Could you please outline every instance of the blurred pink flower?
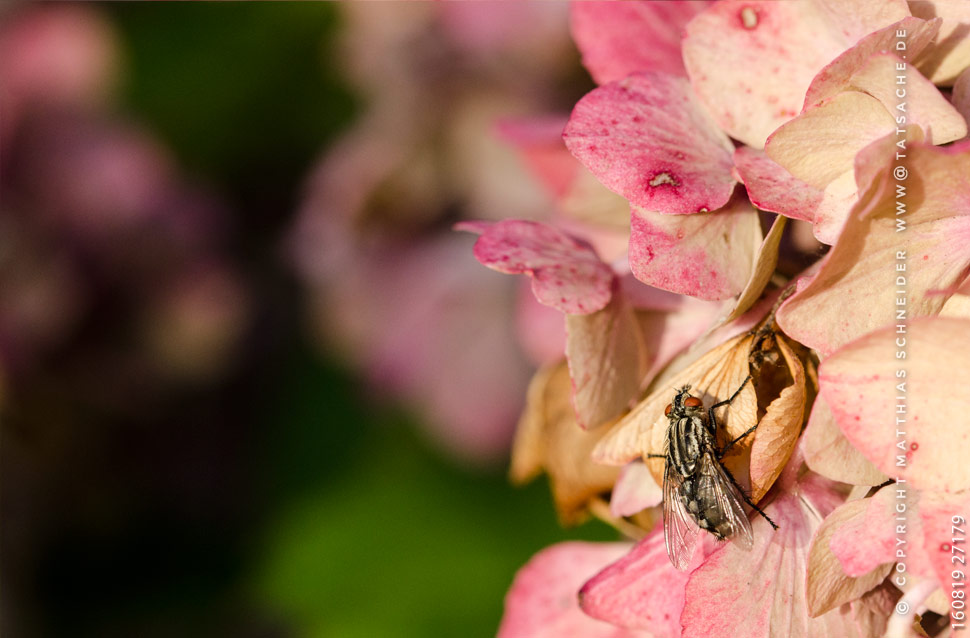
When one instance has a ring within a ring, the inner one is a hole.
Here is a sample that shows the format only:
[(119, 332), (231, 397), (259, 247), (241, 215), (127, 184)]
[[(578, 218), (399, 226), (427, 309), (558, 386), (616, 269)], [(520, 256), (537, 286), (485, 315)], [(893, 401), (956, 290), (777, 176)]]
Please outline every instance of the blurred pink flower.
[[(5, 292), (0, 303), (0, 363), (14, 388), (44, 369), (47, 358), (77, 348), (91, 379), (126, 369), (139, 370), (128, 377), (143, 391), (156, 391), (162, 387), (145, 381), (210, 380), (224, 372), (248, 322), (249, 298), (241, 277), (220, 245), (226, 228), (224, 211), (215, 199), (185, 181), (166, 149), (140, 126), (111, 114), (112, 90), (121, 64), (115, 34), (93, 5), (34, 5), (17, 8), (0, 24), (0, 62), (4, 144), (0, 151), (3, 218), (0, 241), (10, 261), (0, 272), (0, 282)], [(74, 343), (76, 334), (86, 326), (117, 322), (132, 330), (133, 342), (120, 344), (116, 334), (95, 345)], [(120, 392), (109, 401), (123, 403), (133, 399)]]
[[(517, 285), (480, 269), (466, 254), (472, 239), (449, 230), (455, 220), (510, 214), (531, 219), (548, 215), (552, 203), (539, 184), (525, 176), (513, 150), (495, 134), (495, 123), (503, 118), (545, 110), (558, 99), (548, 79), (569, 72), (566, 6), (552, 5), (492, 6), (445, 4), (384, 6), (340, 5), (346, 21), (343, 49), (351, 79), (368, 102), (358, 121), (330, 151), (315, 172), (287, 245), (311, 298), (311, 323), (321, 348), (338, 352), (347, 362), (361, 369), (375, 391), (401, 399), (416, 411), (434, 441), (457, 458), (482, 462), (507, 455), (516, 416), (521, 409), (530, 360), (546, 361), (563, 342), (562, 328), (547, 333), (548, 316), (525, 304), (517, 315)], [(514, 37), (526, 29), (530, 38)]]
[(0, 26), (0, 77), (4, 78), (0, 91), (0, 110), (4, 114), (0, 127), (0, 134), (7, 141), (29, 110), (62, 106), (73, 108), (96, 108), (106, 101), (117, 78), (120, 62), (117, 39), (109, 25), (94, 11), (76, 5), (60, 4), (40, 9), (26, 5), (8, 10)]

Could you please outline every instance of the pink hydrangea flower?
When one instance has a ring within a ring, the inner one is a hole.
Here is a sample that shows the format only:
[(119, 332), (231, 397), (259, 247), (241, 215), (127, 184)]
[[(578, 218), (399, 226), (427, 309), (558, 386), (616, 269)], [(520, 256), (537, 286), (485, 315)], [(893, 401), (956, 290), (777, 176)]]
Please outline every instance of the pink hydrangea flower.
[[(964, 519), (970, 482), (965, 370), (970, 369), (970, 255), (964, 221), (970, 213), (967, 110), (970, 103), (970, 14), (945, 2), (799, 0), (785, 3), (725, 0), (711, 3), (576, 3), (571, 12), (573, 36), (597, 87), (578, 102), (563, 129), (564, 146), (581, 166), (573, 165), (553, 137), (560, 118), (505, 125), (503, 132), (554, 199), (557, 213), (542, 224), (517, 219), (464, 227), (480, 233), (474, 255), (489, 268), (529, 277), (537, 301), (563, 313), (568, 336), (559, 362), (546, 365), (532, 381), (514, 448), (512, 477), (519, 481), (547, 472), (562, 522), (575, 523), (593, 515), (616, 527), (627, 545), (559, 545), (523, 569), (509, 595), (503, 637), (529, 617), (531, 634), (607, 631), (574, 613), (546, 614), (550, 600), (536, 594), (580, 582), (578, 575), (554, 583), (533, 578), (541, 563), (583, 565), (578, 608), (620, 632), (641, 631), (653, 636), (872, 636), (945, 635), (945, 614), (960, 622), (959, 592), (944, 570), (956, 543), (944, 541), (952, 522)], [(704, 504), (670, 488), (680, 452), (670, 405), (686, 384), (695, 408), (719, 406), (710, 454), (731, 478), (750, 518), (750, 535), (724, 542), (701, 530), (691, 553), (670, 564), (670, 520), (679, 506), (701, 527)], [(910, 551), (902, 556), (893, 519), (895, 495), (908, 491)], [(688, 326), (688, 306), (669, 303), (682, 294), (709, 304)], [(604, 228), (627, 240), (626, 253), (600, 248)], [(897, 80), (905, 66), (906, 94), (900, 98)], [(901, 396), (905, 396), (906, 419), (896, 422)], [(908, 570), (912, 577), (904, 584), (891, 577)], [(780, 214), (770, 226), (759, 210)], [(809, 231), (821, 244), (805, 243)]]

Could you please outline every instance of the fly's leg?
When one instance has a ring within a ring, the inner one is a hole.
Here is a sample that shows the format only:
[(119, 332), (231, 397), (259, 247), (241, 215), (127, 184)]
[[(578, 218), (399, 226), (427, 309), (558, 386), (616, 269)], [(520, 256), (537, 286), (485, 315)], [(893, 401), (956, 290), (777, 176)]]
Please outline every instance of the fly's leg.
[(753, 432), (758, 428), (758, 424), (756, 424), (750, 428), (746, 431), (733, 440), (726, 444), (717, 454), (718, 458), (722, 458), (729, 449), (749, 434)]
[[(726, 466), (721, 463), (722, 468), (745, 502), (763, 517), (776, 531), (779, 526), (773, 522), (748, 496), (733, 476)], [(717, 427), (717, 422), (714, 414), (714, 410), (719, 407), (730, 404), (738, 396), (745, 386), (752, 379), (750, 374), (744, 380), (739, 388), (727, 399), (712, 405), (708, 412), (709, 422), (714, 432), (716, 433)], [(719, 463), (725, 452), (738, 442), (757, 428), (757, 423), (741, 435), (725, 445), (717, 454)]]
[[(725, 405), (729, 405), (740, 393), (751, 378), (750, 373), (744, 380), (737, 390), (727, 399), (714, 404), (708, 409), (708, 423), (712, 433), (716, 438), (717, 426), (717, 421), (715, 415), (715, 409)], [(749, 433), (754, 429), (753, 429), (741, 435), (741, 437), (730, 443), (727, 447), (729, 447)]]
[(721, 464), (722, 468), (735, 487), (738, 491), (744, 501), (763, 517), (772, 527), (775, 531), (780, 527), (769, 517), (754, 503), (750, 499), (743, 489), (738, 483), (726, 466)]

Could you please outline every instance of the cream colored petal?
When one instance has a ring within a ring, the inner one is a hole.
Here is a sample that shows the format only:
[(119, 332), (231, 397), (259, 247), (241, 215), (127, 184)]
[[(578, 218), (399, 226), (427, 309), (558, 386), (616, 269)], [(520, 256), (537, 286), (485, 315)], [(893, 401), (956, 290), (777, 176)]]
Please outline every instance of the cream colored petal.
[(818, 396), (815, 400), (801, 443), (806, 463), (811, 470), (830, 479), (854, 485), (875, 486), (885, 482), (889, 477), (873, 465), (859, 450), (854, 447), (839, 429), (824, 397)]
[[(873, 330), (894, 322), (897, 308), (897, 297), (904, 297), (909, 319), (938, 313), (949, 295), (937, 293), (952, 288), (964, 280), (970, 259), (967, 247), (970, 240), (970, 142), (962, 142), (946, 148), (920, 144), (910, 145), (905, 159), (882, 166), (871, 186), (850, 215), (837, 243), (823, 261), (818, 274), (779, 308), (778, 323), (787, 334), (827, 356), (841, 346)], [(897, 166), (909, 172), (906, 181), (899, 183), (893, 173)], [(905, 295), (896, 295), (899, 276), (905, 277)], [(897, 216), (897, 202), (906, 204), (904, 212)], [(907, 189), (899, 197), (901, 187)]]
[(909, 0), (909, 7), (914, 16), (926, 19), (940, 17), (943, 21), (939, 34), (931, 47), (916, 62), (917, 67), (934, 83), (941, 86), (951, 86), (958, 75), (970, 65), (970, 4), (961, 0)]
[(768, 139), (765, 150), (769, 157), (786, 169), (795, 177), (822, 190), (842, 175), (853, 172), (853, 162), (858, 151), (873, 142), (893, 132), (896, 126), (895, 120), (876, 98), (858, 91), (846, 91), (827, 99), (805, 111), (776, 130)]

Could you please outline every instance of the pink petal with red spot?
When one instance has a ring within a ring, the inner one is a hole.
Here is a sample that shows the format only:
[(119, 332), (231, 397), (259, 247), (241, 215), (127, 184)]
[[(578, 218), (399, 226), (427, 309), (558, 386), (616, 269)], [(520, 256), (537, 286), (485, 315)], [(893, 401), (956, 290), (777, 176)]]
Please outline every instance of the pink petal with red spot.
[(456, 225), (456, 229), (482, 231), (474, 247), (475, 257), (484, 265), (498, 271), (513, 274), (526, 274), (533, 278), (532, 289), (538, 301), (569, 314), (587, 314), (602, 309), (611, 299), (614, 274), (610, 267), (602, 262), (592, 248), (551, 226), (535, 222), (516, 220), (504, 220), (486, 227), (464, 223)]
[(576, 593), (585, 580), (608, 564), (624, 555), (631, 547), (625, 543), (599, 544), (575, 542), (568, 542), (549, 547), (532, 558), (517, 574), (505, 602), (505, 612), (498, 631), (498, 638), (631, 638), (645, 635), (640, 632), (626, 630), (589, 617), (580, 610)]
[(636, 71), (659, 70), (686, 77), (681, 55), (681, 41), (683, 28), (691, 19), (711, 3), (700, 1), (649, 2), (645, 1), (611, 2), (572, 2), (571, 7), (571, 32), (582, 55), (583, 64), (598, 84), (619, 80)]
[(752, 518), (755, 546), (748, 552), (732, 543), (725, 544), (691, 574), (686, 591), (686, 602), (681, 619), (684, 638), (708, 638), (712, 636), (743, 636), (747, 638), (767, 638), (777, 636), (797, 638), (842, 638), (881, 635), (881, 627), (874, 626), (875, 618), (858, 612), (857, 603), (835, 609), (815, 618), (809, 616), (805, 585), (810, 543), (823, 518), (839, 504), (841, 497), (820, 479), (808, 475), (798, 485), (795, 492), (780, 494), (765, 510), (780, 527), (773, 531), (766, 521), (756, 515)]
[[(830, 406), (840, 428), (854, 445), (881, 470), (889, 475), (904, 478), (912, 488), (954, 492), (970, 489), (970, 431), (955, 425), (966, 423), (966, 415), (970, 413), (970, 396), (962, 390), (970, 386), (970, 320), (933, 317), (912, 321), (901, 335), (894, 325), (872, 333), (847, 345), (822, 362), (819, 371), (820, 391)], [(900, 427), (906, 434), (898, 437), (894, 428), (887, 428), (885, 415), (894, 415), (901, 403), (905, 409)], [(900, 349), (906, 352), (905, 367), (895, 355)], [(905, 369), (905, 377), (897, 376), (900, 369)]]
[(707, 300), (723, 300), (738, 294), (743, 290), (751, 276), (763, 238), (757, 211), (742, 197), (736, 197), (729, 205), (719, 211), (688, 216), (668, 216), (634, 208), (632, 214), (629, 259), (632, 272), (638, 280), (658, 288)]
[[(670, 562), (667, 556), (662, 526), (658, 526), (653, 532), (639, 542), (628, 554), (599, 573), (585, 584), (580, 592), (580, 604), (583, 610), (591, 616), (622, 627), (648, 630), (655, 636), (680, 636), (680, 617), (684, 604), (684, 589), (689, 577), (689, 571), (678, 571)], [(698, 542), (690, 568), (696, 567), (702, 559), (702, 543)]]
[(662, 490), (644, 463), (637, 459), (623, 467), (612, 492), (610, 502), (610, 511), (614, 516), (619, 517), (631, 516), (647, 508), (659, 505), (662, 500)]
[(668, 214), (684, 214), (716, 210), (728, 202), (736, 182), (731, 172), (733, 147), (730, 141), (716, 126), (697, 101), (686, 79), (662, 73), (639, 73), (593, 90), (578, 102), (563, 134), (567, 147), (607, 187), (626, 198), (634, 205)]
[(687, 24), (683, 46), (684, 62), (695, 91), (721, 128), (732, 137), (760, 150), (771, 132), (801, 111), (806, 90), (819, 70), (865, 35), (909, 16), (908, 9), (904, 1), (874, 2), (867, 0), (845, 0), (782, 2), (770, 1), (720, 2)]
[(956, 539), (965, 539), (970, 517), (970, 494), (965, 493), (956, 495), (933, 493), (920, 494), (919, 507), (919, 517), (923, 534), (923, 549), (936, 580), (942, 586), (947, 600), (956, 600), (958, 596), (967, 596), (964, 594), (953, 595), (954, 591), (966, 590), (958, 584), (966, 580), (952, 578), (952, 570), (959, 569), (967, 574), (965, 565), (967, 544)]

